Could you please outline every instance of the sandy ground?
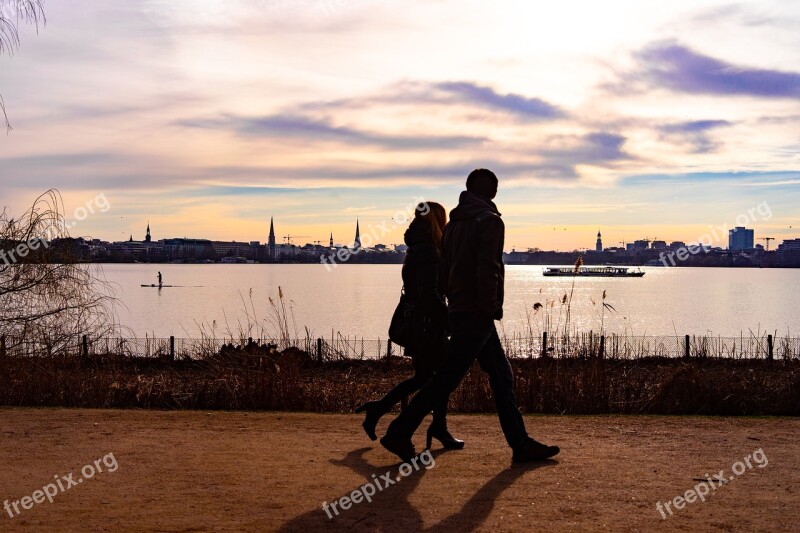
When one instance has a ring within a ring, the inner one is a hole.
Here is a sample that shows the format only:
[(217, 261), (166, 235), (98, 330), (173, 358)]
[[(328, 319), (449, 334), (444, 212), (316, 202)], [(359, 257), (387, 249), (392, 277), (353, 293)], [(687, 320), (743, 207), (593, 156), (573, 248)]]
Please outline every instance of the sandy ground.
[[(11, 512), (0, 508), (0, 531), (47, 530), (253, 531), (339, 529), (399, 531), (646, 530), (800, 530), (800, 419), (588, 416), (584, 417), (526, 416), (531, 435), (563, 448), (556, 460), (523, 467), (513, 466), (495, 415), (456, 415), (450, 421), (452, 432), (468, 442), (463, 451), (444, 451), (434, 445), (435, 467), (422, 468), (381, 491), (329, 519), (320, 505), (334, 501), (391, 470), (393, 479), (398, 477), (398, 461), (362, 434), (359, 416), (294, 413), (178, 412), (2, 408), (0, 412), (0, 503), (8, 499)], [(700, 483), (693, 479), (720, 473), (729, 481), (704, 498), (662, 517), (655, 504), (673, 499)], [(50, 502), (21, 504), (23, 496), (47, 497), (33, 493), (59, 477), (63, 488)], [(769, 463), (761, 469), (751, 457), (751, 467), (735, 477), (731, 468), (760, 448)], [(82, 467), (98, 460), (97, 473), (68, 488), (64, 477), (83, 478)], [(11, 505), (19, 499), (17, 515)]]

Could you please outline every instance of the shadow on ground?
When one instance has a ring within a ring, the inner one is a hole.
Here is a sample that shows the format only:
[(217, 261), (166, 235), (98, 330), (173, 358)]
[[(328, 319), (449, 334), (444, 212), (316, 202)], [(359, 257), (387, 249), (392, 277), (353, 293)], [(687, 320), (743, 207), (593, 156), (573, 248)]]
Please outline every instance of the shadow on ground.
[[(489, 480), (455, 513), (425, 529), (422, 514), (409, 502), (409, 496), (414, 492), (427, 471), (424, 467), (403, 478), (399, 472), (401, 462), (389, 468), (392, 478), (399, 481), (376, 493), (370, 502), (363, 501), (338, 515), (333, 514), (331, 519), (320, 506), (285, 523), (279, 530), (283, 532), (317, 530), (323, 528), (329, 530), (349, 530), (353, 529), (446, 532), (457, 530), (471, 531), (480, 527), (490, 514), (498, 497), (525, 473), (541, 468), (558, 464), (554, 459), (521, 465), (514, 465), (499, 472)], [(330, 459), (332, 464), (349, 468), (364, 478), (364, 483), (371, 482), (387, 473), (387, 468), (373, 466), (362, 456), (373, 448), (365, 447), (351, 451), (342, 459)], [(431, 452), (434, 457), (441, 455), (445, 450)], [(443, 492), (452, 487), (440, 487)]]

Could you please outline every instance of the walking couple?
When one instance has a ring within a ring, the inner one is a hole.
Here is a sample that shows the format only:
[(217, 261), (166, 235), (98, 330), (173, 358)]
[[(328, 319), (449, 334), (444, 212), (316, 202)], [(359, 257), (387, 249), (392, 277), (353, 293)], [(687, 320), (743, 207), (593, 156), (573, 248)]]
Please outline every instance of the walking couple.
[(560, 448), (542, 444), (529, 437), (514, 396), (512, 368), (501, 345), (494, 323), (503, 317), (504, 271), (502, 259), (504, 239), (504, 223), (492, 199), (497, 195), (498, 181), (494, 173), (486, 169), (475, 169), (468, 177), (457, 207), (450, 212), (450, 222), (446, 223), (445, 209), (435, 202), (424, 202), (417, 206), (414, 218), (405, 234), (408, 249), (402, 272), (406, 300), (425, 325), (421, 333), (415, 333), (405, 352), (412, 357), (416, 375), (398, 385), (379, 401), (369, 402), (357, 408), (355, 412), (365, 412), (364, 429), (371, 440), (377, 440), (375, 430), (379, 419), (403, 398), (418, 390), (412, 401), (389, 426), (380, 444), (404, 461), (410, 461), (416, 454), (411, 438), (427, 414), (433, 411), (433, 421), (427, 432), (427, 448), (437, 438), (446, 449), (461, 449), (465, 444), (448, 433), (446, 412), (449, 396), (459, 385), (475, 359), (488, 375), (503, 433), (513, 452), (512, 461), (519, 462), (542, 460), (556, 455)]

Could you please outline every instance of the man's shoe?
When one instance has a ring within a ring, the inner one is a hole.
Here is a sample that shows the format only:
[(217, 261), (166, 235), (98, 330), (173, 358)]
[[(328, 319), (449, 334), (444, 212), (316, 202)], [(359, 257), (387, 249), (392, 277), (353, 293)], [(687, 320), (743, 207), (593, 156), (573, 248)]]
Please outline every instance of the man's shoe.
[(416, 455), (415, 449), (410, 437), (402, 438), (387, 433), (385, 436), (380, 439), (382, 446), (387, 450), (396, 455), (405, 462), (410, 462)]
[(524, 447), (514, 450), (513, 454), (512, 461), (516, 463), (546, 460), (558, 454), (560, 450), (558, 446), (548, 446), (531, 439)]

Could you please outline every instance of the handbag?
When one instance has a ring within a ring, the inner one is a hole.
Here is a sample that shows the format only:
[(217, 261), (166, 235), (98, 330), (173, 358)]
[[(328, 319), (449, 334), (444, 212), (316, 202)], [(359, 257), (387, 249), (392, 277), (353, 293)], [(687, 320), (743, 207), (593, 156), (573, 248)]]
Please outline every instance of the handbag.
[(393, 314), (389, 329), (389, 337), (390, 341), (408, 350), (414, 350), (426, 346), (433, 346), (446, 340), (447, 336), (446, 327), (442, 327), (433, 322), (430, 316), (424, 315), (418, 307), (409, 300), (403, 287), (400, 300)]
[(415, 306), (409, 302), (403, 287), (399, 302), (392, 316), (388, 332), (390, 341), (402, 347), (408, 347), (413, 337), (413, 320), (416, 313)]

